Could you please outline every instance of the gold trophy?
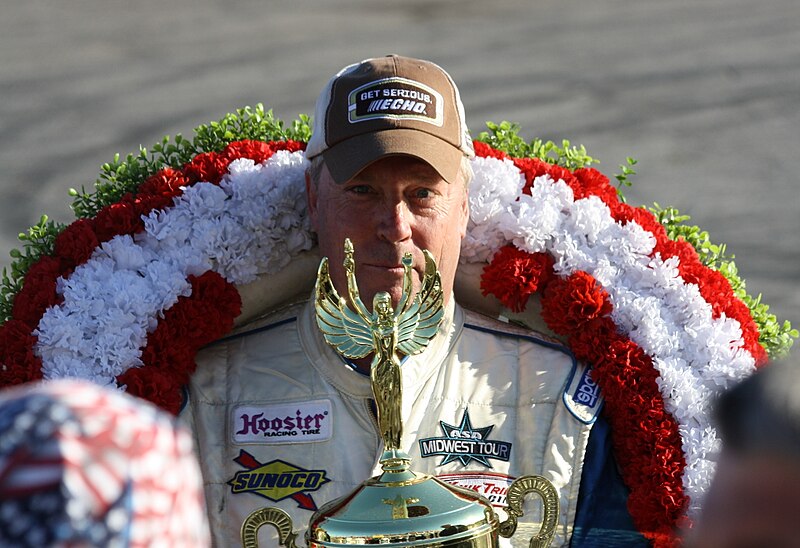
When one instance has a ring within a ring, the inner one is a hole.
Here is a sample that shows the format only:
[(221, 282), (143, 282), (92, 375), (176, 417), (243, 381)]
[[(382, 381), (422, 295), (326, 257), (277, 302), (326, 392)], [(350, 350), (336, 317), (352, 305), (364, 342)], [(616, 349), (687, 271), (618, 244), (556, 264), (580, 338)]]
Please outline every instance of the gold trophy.
[[(412, 258), (407, 253), (402, 260), (404, 269), (403, 292), (395, 312), (388, 292), (379, 292), (373, 299), (373, 312), (369, 312), (361, 300), (356, 282), (353, 246), (348, 238), (345, 242), (345, 267), (350, 304), (338, 294), (330, 279), (327, 258), (321, 260), (315, 290), (317, 323), (326, 341), (345, 357), (358, 360), (372, 353), (371, 381), (377, 409), (378, 423), (384, 449), (381, 459), (382, 474), (366, 480), (350, 494), (325, 504), (311, 517), (305, 537), (308, 548), (329, 548), (347, 545), (378, 544), (392, 548), (425, 546), (471, 548), (497, 547), (500, 536), (510, 538), (516, 530), (524, 498), (529, 492), (541, 496), (543, 508), (542, 528), (530, 541), (530, 548), (549, 547), (555, 532), (559, 510), (558, 495), (553, 485), (542, 476), (521, 476), (512, 483), (507, 494), (507, 519), (501, 523), (490, 502), (473, 491), (450, 485), (435, 477), (411, 471), (411, 457), (401, 449), (402, 425), (401, 415), (402, 385), (398, 352), (408, 356), (422, 352), (436, 333), (444, 313), (441, 283), (433, 256), (425, 250), (425, 272), (420, 290), (412, 300)], [(242, 523), (241, 534), (244, 548), (257, 548), (257, 534), (260, 527), (268, 523), (277, 529), (280, 544), (289, 548), (297, 548), (291, 518), (281, 508), (267, 507), (254, 512)]]

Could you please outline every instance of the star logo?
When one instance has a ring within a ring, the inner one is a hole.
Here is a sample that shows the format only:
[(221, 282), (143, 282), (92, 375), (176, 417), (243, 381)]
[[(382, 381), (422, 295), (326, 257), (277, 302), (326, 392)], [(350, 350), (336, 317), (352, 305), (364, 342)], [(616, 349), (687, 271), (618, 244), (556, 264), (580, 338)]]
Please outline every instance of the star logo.
[(468, 410), (465, 410), (459, 425), (453, 425), (443, 421), (439, 421), (444, 437), (427, 438), (419, 441), (422, 457), (443, 456), (439, 466), (445, 465), (451, 462), (458, 461), (465, 467), (473, 460), (489, 468), (493, 468), (490, 459), (509, 461), (512, 443), (488, 439), (494, 425), (477, 428), (472, 425)]
[[(472, 426), (468, 411), (466, 409), (459, 426), (451, 425), (443, 421), (439, 421), (443, 432), (448, 439), (486, 440), (494, 425), (482, 428), (475, 428)], [(457, 459), (465, 466), (472, 460), (476, 460), (485, 466), (492, 468), (486, 457), (473, 455), (467, 455), (449, 454), (442, 461), (440, 465), (446, 464)]]

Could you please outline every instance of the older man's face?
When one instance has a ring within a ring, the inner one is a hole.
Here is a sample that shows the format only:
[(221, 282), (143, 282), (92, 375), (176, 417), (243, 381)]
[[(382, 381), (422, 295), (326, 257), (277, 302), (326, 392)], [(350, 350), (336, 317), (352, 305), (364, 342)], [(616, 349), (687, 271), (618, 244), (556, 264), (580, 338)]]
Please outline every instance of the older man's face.
[(433, 253), (441, 274), (445, 298), (449, 298), (455, 276), (462, 238), (465, 234), (468, 218), (467, 195), (463, 181), (448, 183), (427, 163), (408, 156), (390, 156), (377, 161), (344, 184), (335, 184), (326, 168), (322, 170), (318, 185), (308, 184), (309, 212), (313, 226), (318, 235), (320, 253), (329, 258), (331, 279), (341, 295), (348, 291), (343, 265), (343, 240), (350, 237), (355, 249), (356, 275), (362, 301), (370, 307), (377, 291), (388, 291), (396, 306), (402, 292), (403, 270), (401, 260), (405, 252), (411, 252), (413, 259), (415, 293), (419, 289), (424, 269), (423, 248)]

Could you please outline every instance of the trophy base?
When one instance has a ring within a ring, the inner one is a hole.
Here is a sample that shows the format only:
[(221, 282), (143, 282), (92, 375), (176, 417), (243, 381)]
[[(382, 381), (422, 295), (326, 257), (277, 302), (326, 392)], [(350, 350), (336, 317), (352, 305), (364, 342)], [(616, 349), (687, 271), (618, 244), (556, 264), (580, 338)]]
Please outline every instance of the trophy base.
[(452, 486), (432, 477), (407, 471), (399, 474), (412, 476), (395, 482), (394, 473), (386, 472), (365, 482), (351, 494), (323, 506), (312, 519), (306, 537), (308, 547), (330, 548), (356, 544), (378, 544), (396, 547), (416, 547), (427, 546), (488, 548), (498, 546), (499, 522), (489, 502), (472, 491)]

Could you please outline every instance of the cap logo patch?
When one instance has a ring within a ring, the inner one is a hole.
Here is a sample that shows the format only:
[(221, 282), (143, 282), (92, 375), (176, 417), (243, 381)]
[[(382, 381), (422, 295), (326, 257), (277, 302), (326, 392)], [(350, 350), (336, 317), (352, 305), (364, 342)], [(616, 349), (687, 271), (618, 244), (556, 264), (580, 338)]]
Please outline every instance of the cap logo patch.
[(442, 95), (431, 88), (413, 80), (397, 77), (393, 77), (374, 81), (359, 87), (351, 92), (348, 97), (348, 119), (350, 123), (379, 119), (406, 119), (426, 122), (439, 127), (443, 126)]

